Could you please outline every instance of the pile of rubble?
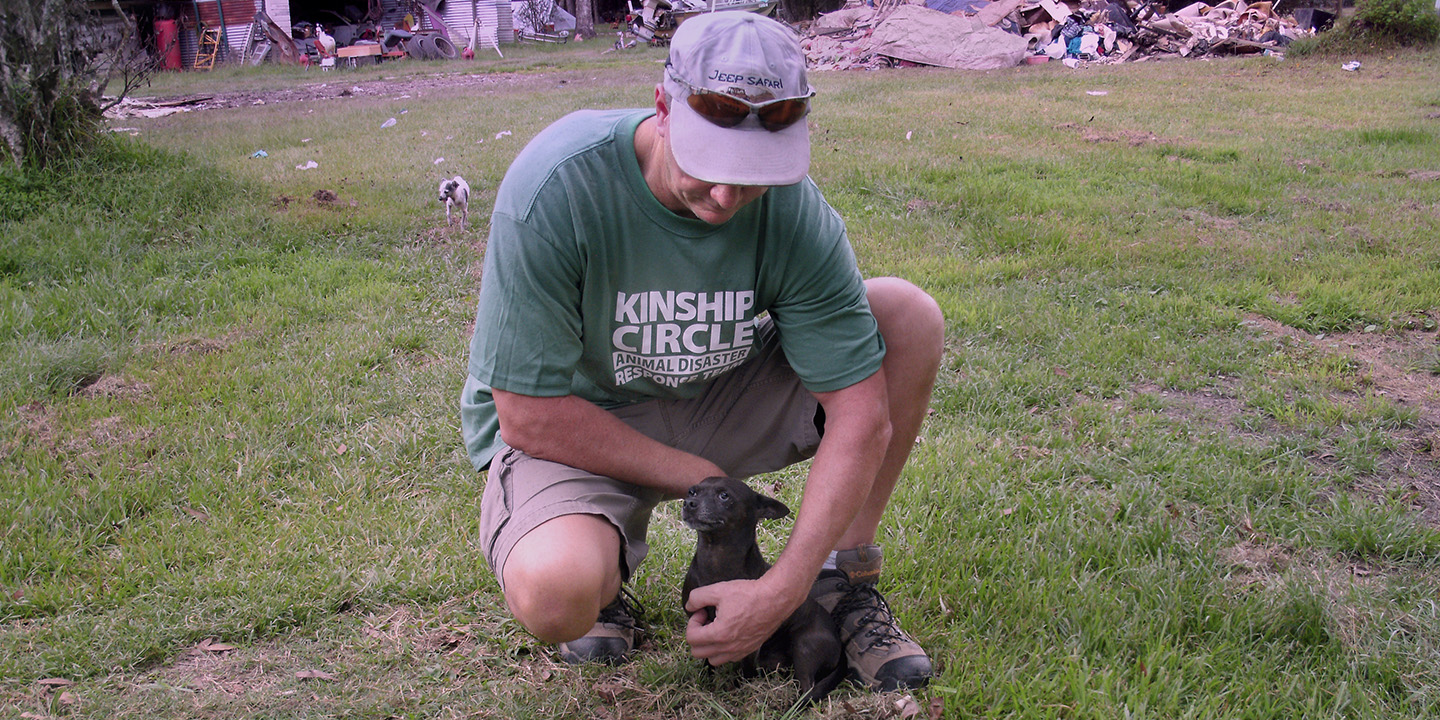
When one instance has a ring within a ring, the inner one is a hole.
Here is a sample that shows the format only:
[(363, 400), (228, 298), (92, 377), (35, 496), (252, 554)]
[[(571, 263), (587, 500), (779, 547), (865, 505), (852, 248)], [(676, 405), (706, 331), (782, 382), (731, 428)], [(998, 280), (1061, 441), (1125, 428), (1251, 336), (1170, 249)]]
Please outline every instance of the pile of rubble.
[(802, 42), (812, 69), (862, 69), (910, 64), (966, 69), (991, 69), (1060, 60), (1073, 68), (1082, 62), (1124, 62), (1167, 56), (1190, 57), (1232, 54), (1280, 54), (1294, 39), (1314, 33), (1312, 10), (1282, 16), (1274, 10), (1274, 3), (1225, 0), (1213, 6), (1199, 1), (1172, 12), (1147, 0), (850, 0), (845, 8), (821, 16), (810, 25)]

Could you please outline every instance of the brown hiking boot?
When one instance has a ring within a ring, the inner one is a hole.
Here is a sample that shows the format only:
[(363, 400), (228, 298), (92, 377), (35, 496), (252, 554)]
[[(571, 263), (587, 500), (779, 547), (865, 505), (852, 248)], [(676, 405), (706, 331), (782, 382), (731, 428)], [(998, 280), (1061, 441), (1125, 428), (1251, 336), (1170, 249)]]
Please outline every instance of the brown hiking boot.
[(579, 664), (593, 662), (612, 664), (626, 661), (640, 641), (640, 633), (636, 619), (643, 611), (628, 590), (623, 588), (615, 600), (601, 610), (595, 624), (589, 633), (575, 640), (557, 644), (561, 660), (570, 664)]
[(900, 629), (888, 605), (875, 587), (884, 558), (879, 545), (865, 545), (837, 553), (837, 570), (822, 570), (809, 596), (830, 611), (840, 631), (852, 676), (874, 690), (889, 691), (901, 688), (920, 688), (926, 685), (933, 674), (931, 661), (920, 646)]

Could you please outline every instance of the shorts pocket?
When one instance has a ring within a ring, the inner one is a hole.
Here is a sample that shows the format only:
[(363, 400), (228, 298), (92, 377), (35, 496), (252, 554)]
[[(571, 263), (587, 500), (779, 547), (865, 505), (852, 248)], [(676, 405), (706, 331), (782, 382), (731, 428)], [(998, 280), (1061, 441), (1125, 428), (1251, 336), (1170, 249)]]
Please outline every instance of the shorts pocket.
[(495, 545), (511, 518), (514, 503), (512, 462), (515, 451), (511, 448), (505, 446), (492, 460), (482, 496), (480, 526), (480, 537), (483, 544), (482, 551), (493, 569)]

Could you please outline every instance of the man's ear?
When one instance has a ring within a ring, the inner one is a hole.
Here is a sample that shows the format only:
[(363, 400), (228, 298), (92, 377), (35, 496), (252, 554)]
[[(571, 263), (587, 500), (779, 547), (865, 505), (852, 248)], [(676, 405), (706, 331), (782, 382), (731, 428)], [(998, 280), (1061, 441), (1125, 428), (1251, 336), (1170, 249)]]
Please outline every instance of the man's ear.
[(764, 495), (757, 494), (757, 517), (767, 519), (777, 519), (786, 517), (790, 514), (790, 510), (786, 505), (779, 501)]
[(662, 84), (656, 84), (655, 93), (656, 126), (658, 131), (663, 135), (668, 136), (668, 125), (669, 111), (666, 94)]

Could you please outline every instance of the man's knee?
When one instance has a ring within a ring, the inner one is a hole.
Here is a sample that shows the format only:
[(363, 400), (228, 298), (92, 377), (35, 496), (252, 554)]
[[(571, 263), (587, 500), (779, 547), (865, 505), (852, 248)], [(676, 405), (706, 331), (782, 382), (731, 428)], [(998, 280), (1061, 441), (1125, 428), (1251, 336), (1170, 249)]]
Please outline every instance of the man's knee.
[(587, 577), (571, 572), (558, 572), (549, 568), (526, 566), (507, 563), (505, 599), (513, 615), (523, 626), (543, 642), (554, 643), (573, 640), (586, 634), (593, 625), (603, 604), (598, 599), (603, 592), (604, 583), (600, 577)]
[(547, 643), (566, 642), (583, 636), (591, 629), (601, 609), (619, 592), (619, 534), (603, 519), (592, 516), (566, 516), (546, 523), (521, 539), (512, 550), (503, 570), (506, 602), (517, 621), (540, 640)]
[(867, 297), (887, 346), (896, 346), (903, 351), (938, 358), (943, 351), (944, 333), (944, 315), (938, 304), (927, 292), (906, 280), (893, 277), (870, 278), (866, 283)]

